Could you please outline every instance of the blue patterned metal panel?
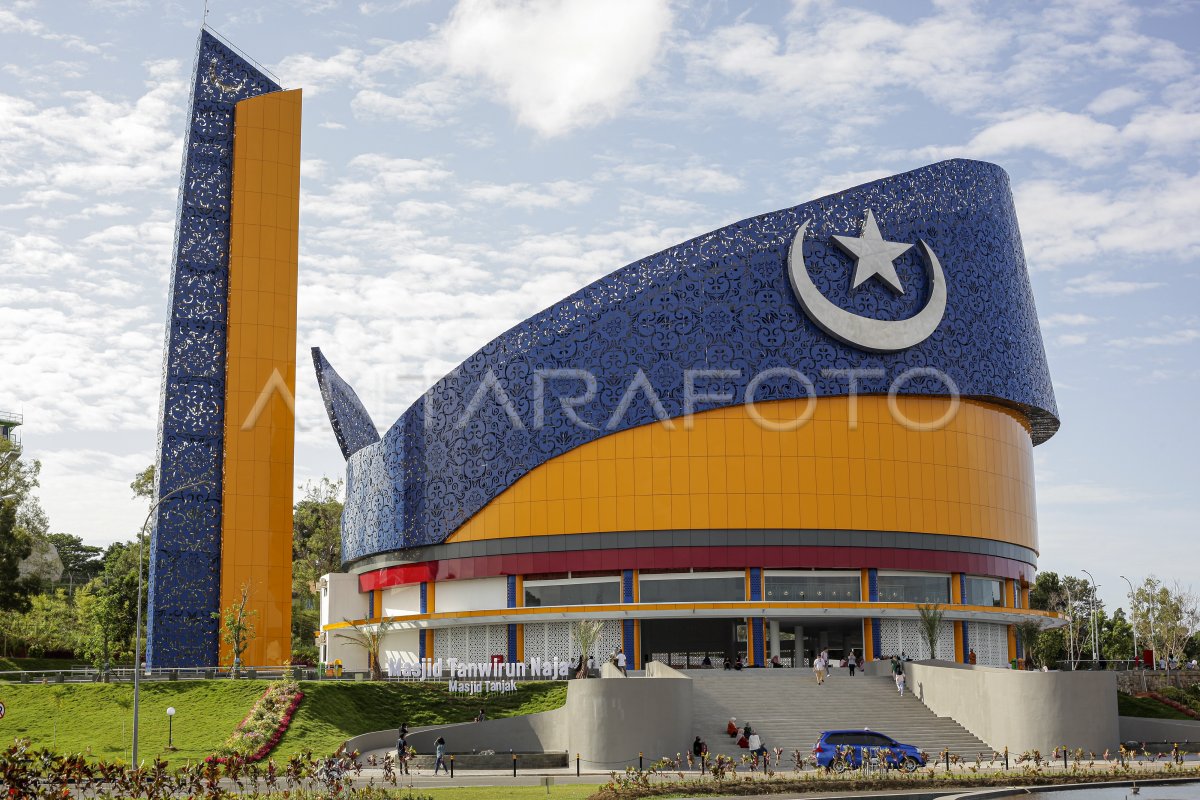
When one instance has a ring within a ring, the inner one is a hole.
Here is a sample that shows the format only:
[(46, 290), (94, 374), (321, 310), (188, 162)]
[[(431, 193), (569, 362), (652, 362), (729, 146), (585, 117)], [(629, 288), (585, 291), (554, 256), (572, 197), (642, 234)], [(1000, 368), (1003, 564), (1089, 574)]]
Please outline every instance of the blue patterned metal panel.
[(872, 618), (872, 642), (873, 652), (876, 658), (882, 657), (882, 645), (881, 622), (881, 618)]
[(868, 568), (868, 600), (871, 602), (879, 602), (878, 581), (878, 569), (874, 568)]
[[(810, 378), (819, 396), (847, 395), (850, 382), (835, 370), (876, 369), (880, 377), (858, 379), (861, 393), (886, 393), (894, 379), (914, 368), (939, 367), (965, 396), (989, 399), (1023, 411), (1031, 423), (1034, 443), (1041, 443), (1058, 428), (1057, 412), (1006, 173), (994, 164), (954, 159), (884, 179), (799, 206), (744, 220), (655, 254), (604, 277), (493, 340), (432, 387), (387, 432), (380, 443), (356, 452), (348, 465), (348, 485), (361, 481), (380, 488), (349, 497), (343, 523), (343, 557), (348, 563), (378, 552), (439, 543), (521, 476), (546, 461), (592, 440), (654, 421), (654, 410), (641, 395), (613, 425), (609, 420), (639, 370), (649, 379), (670, 418), (684, 412), (685, 369), (741, 370), (737, 377), (712, 378), (700, 386), (702, 393), (729, 393), (729, 398), (700, 400), (697, 411), (745, 403), (747, 386), (757, 373), (770, 368), (795, 368)], [(925, 304), (930, 282), (916, 246), (894, 262), (907, 291), (897, 295), (874, 279), (851, 291), (852, 260), (833, 244), (832, 235), (857, 235), (869, 208), (887, 239), (904, 242), (926, 241), (942, 262), (949, 301), (945, 315), (931, 337), (895, 354), (868, 352), (832, 339), (808, 318), (795, 298), (788, 278), (787, 259), (800, 224), (811, 219), (802, 252), (812, 281), (829, 300), (860, 316), (894, 320), (913, 316)], [(542, 425), (537, 426), (538, 371), (585, 368), (598, 376), (596, 397), (572, 410), (587, 426), (575, 424), (554, 397), (580, 395), (583, 383), (565, 378), (544, 381)], [(779, 377), (759, 384), (756, 400), (805, 397), (808, 390), (791, 378)], [(931, 377), (919, 377), (902, 386), (901, 394), (944, 395), (947, 388)], [(497, 399), (501, 386), (522, 423), (516, 425)], [(379, 453), (356, 461), (372, 448)]]
[(507, 627), (508, 651), (507, 655), (509, 662), (518, 662), (517, 624), (510, 623)]
[(968, 622), (962, 621), (964, 622), (955, 623), (960, 625), (962, 630), (963, 648), (963, 663), (970, 663), (969, 655), (971, 648), (969, 634), (969, 630), (970, 626)]
[(966, 581), (965, 573), (959, 573), (960, 593), (960, 603), (964, 604), (967, 602)]
[(749, 600), (762, 602), (762, 570), (759, 568), (750, 568), (750, 575)]
[(423, 660), (429, 656), (426, 645), (427, 643), (426, 630), (418, 630), (418, 656), (419, 660)]
[(634, 602), (634, 570), (624, 570), (622, 574), (622, 601), (627, 604)]
[(148, 602), (146, 662), (156, 667), (215, 665), (218, 655), (218, 622), (210, 616), (219, 609), (219, 593), (227, 308), (234, 107), (238, 101), (279, 90), (279, 86), (205, 30), (201, 32), (194, 72), (177, 215), (160, 410), (159, 447), (156, 468), (158, 508), (151, 540)]
[(425, 614), (429, 613), (428, 604), (428, 583), (423, 581), (420, 585), (420, 613)]
[(754, 664), (763, 666), (767, 665), (765, 642), (766, 632), (765, 619), (761, 617), (750, 618), (750, 626), (753, 632), (753, 654)]
[(1016, 648), (1016, 658), (1023, 658), (1023, 643), (1020, 629), (1017, 629), (1015, 638)]
[(319, 348), (313, 347), (311, 353), (323, 402), (337, 441), (346, 460), (365, 447), (380, 442), (380, 436), (368, 413), (355, 392), (332, 367)]
[(632, 663), (633, 655), (635, 652), (635, 621), (627, 619), (622, 621), (622, 648), (626, 656), (627, 662), (627, 668), (635, 668), (639, 665)]
[(517, 608), (517, 593), (516, 588), (517, 580), (517, 576), (513, 575), (508, 575), (507, 579), (506, 594), (507, 608)]

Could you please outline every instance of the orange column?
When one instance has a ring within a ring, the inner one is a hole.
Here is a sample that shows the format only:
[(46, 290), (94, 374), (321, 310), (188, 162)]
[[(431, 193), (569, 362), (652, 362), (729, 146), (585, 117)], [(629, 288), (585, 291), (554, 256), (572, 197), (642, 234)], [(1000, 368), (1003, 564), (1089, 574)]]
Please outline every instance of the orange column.
[[(292, 538), (297, 269), (300, 156), (301, 91), (271, 93), (239, 102), (235, 108), (229, 265), (224, 474), (220, 606), (223, 612), (240, 599), (242, 588), (247, 587), (255, 634), (242, 658), (245, 665), (278, 665), (291, 658)], [(229, 645), (221, 644), (222, 664), (232, 660)]]
[[(876, 656), (873, 643), (873, 619), (868, 617), (863, 620), (864, 644), (864, 661), (869, 662), (875, 660)], [(801, 657), (797, 654), (797, 658)]]
[(1017, 652), (1016, 629), (1014, 625), (1008, 625), (1008, 652), (1010, 662), (1017, 658)]

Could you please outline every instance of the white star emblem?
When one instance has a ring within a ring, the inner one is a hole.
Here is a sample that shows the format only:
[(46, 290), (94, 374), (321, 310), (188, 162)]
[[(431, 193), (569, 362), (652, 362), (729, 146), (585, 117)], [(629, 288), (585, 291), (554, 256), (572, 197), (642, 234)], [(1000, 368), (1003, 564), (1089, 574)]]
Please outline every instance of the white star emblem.
[(903, 294), (904, 290), (892, 261), (911, 248), (911, 244), (887, 241), (883, 239), (873, 215), (872, 211), (868, 208), (860, 237), (852, 237), (835, 235), (831, 238), (845, 252), (856, 259), (855, 273), (852, 288), (857, 288), (873, 275), (877, 276), (894, 291), (899, 294)]

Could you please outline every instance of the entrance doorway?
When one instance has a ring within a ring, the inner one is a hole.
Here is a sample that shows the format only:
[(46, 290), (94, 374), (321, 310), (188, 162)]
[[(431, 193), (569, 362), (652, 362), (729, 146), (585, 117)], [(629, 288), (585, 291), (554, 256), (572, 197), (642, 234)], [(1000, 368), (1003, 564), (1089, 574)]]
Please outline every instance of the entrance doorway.
[(720, 669), (725, 659), (735, 660), (738, 654), (746, 653), (745, 619), (715, 619), (694, 618), (690, 619), (647, 619), (640, 621), (642, 661), (655, 660), (673, 667), (682, 668), (702, 668), (706, 656), (713, 668)]
[(784, 666), (809, 667), (818, 653), (827, 650), (831, 659), (837, 661), (847, 658), (852, 651), (861, 657), (864, 653), (863, 625), (861, 619), (792, 618), (788, 619), (773, 619), (768, 622), (768, 658), (778, 653)]

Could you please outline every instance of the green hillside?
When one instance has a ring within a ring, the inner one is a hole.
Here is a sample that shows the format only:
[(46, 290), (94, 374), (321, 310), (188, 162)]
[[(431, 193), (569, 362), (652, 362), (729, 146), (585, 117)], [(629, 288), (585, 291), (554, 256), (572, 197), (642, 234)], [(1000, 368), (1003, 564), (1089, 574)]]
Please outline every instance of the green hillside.
[[(444, 684), (301, 682), (305, 696), (287, 733), (272, 755), (280, 759), (307, 750), (319, 755), (333, 752), (347, 737), (395, 726), (406, 720), (411, 727), (471, 720), (482, 703), (490, 717), (504, 717), (552, 709), (565, 704), (565, 683), (524, 683), (516, 693), (483, 699), (447, 694)], [(98, 759), (129, 759), (132, 718), (132, 686), (97, 684), (29, 685), (5, 684), (0, 685), (0, 699), (7, 711), (0, 723), (0, 740), (6, 744), (14, 738), (28, 738), (38, 745), (64, 752), (81, 752)], [(266, 682), (217, 680), (146, 683), (141, 687), (139, 745), (141, 759), (162, 756), (175, 765), (205, 757), (222, 744), (267, 686)], [(167, 753), (168, 725), (166, 707), (175, 707), (174, 752)]]

